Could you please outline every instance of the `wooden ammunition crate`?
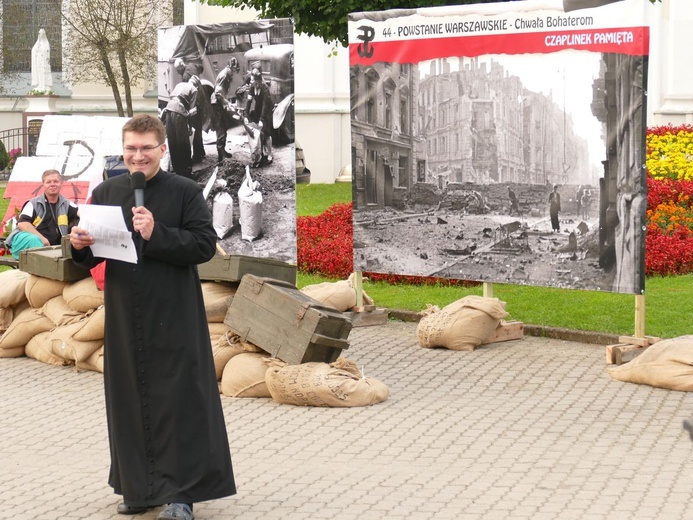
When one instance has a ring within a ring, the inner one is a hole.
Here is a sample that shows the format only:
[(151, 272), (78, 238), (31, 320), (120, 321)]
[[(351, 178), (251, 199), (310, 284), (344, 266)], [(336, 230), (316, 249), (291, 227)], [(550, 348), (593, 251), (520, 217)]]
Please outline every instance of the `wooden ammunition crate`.
[(28, 273), (47, 278), (62, 281), (76, 281), (90, 276), (90, 272), (75, 265), (71, 258), (65, 258), (63, 255), (62, 245), (57, 245), (20, 251), (19, 265), (19, 269)]
[(351, 319), (336, 309), (324, 305), (301, 292), (292, 284), (282, 281), (245, 274), (227, 312), (224, 323), (244, 340), (254, 344), (275, 357), (290, 364), (298, 364), (308, 362), (334, 362), (340, 355), (342, 350), (348, 348), (349, 344), (347, 339), (352, 327)]
[(199, 275), (201, 280), (216, 281), (225, 281), (240, 282), (244, 274), (252, 274), (257, 276), (270, 278), (287, 282), (294, 285), (296, 281), (297, 266), (277, 260), (238, 255), (229, 255), (223, 256), (218, 254), (209, 261), (198, 266)]

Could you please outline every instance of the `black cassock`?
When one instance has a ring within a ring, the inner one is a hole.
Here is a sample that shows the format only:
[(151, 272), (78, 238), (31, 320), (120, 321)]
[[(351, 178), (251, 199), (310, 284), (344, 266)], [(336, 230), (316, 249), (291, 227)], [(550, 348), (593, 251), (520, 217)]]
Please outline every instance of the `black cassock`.
[[(150, 241), (143, 241), (143, 257), (135, 264), (108, 259), (106, 265), (104, 375), (107, 417), (111, 457), (109, 483), (130, 505), (158, 505), (173, 502), (193, 503), (232, 495), (236, 492), (225, 424), (216, 377), (202, 293), (196, 265), (210, 259), (215, 253), (216, 235), (209, 210), (199, 187), (194, 181), (161, 170), (145, 185), (144, 204), (154, 215), (155, 225)], [(128, 174), (103, 181), (93, 192), (92, 204), (121, 206), (126, 224), (131, 231), (134, 197)], [(89, 268), (101, 261), (87, 248), (80, 251), (72, 250), (73, 259), (83, 267)], [(132, 234), (137, 245), (141, 239), (138, 234)]]

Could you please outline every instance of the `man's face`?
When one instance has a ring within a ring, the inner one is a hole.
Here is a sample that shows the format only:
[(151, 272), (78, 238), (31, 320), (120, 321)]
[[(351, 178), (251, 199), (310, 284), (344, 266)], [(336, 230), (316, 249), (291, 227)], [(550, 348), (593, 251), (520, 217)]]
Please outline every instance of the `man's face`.
[(153, 132), (142, 133), (132, 132), (125, 132), (123, 139), (123, 160), (130, 173), (137, 171), (141, 171), (145, 174), (146, 180), (152, 178), (159, 170), (160, 166), (160, 162), (166, 149), (166, 144), (158, 142), (156, 134)]
[(46, 176), (42, 183), (45, 195), (50, 198), (54, 198), (58, 196), (61, 190), (62, 180), (60, 174), (52, 174)]

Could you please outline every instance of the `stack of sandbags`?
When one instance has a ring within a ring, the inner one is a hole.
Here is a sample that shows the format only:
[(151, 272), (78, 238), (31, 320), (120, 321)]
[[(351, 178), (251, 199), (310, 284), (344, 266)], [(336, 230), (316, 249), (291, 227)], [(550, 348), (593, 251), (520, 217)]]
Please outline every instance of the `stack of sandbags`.
[(472, 350), (483, 342), (491, 334), (504, 318), (509, 315), (505, 310), (505, 303), (495, 298), (470, 295), (454, 302), (440, 310), (434, 307), (429, 309), (429, 313), (422, 318), (417, 327), (417, 335), (421, 346), (427, 348), (442, 347), (454, 350)]
[[(356, 306), (357, 296), (352, 274), (347, 280), (342, 280), (335, 282), (325, 282), (318, 284), (307, 285), (301, 289), (303, 293), (325, 305), (330, 306), (342, 312), (348, 311)], [(373, 300), (367, 295), (365, 291), (361, 291), (364, 305), (373, 305)]]
[(24, 287), (25, 309), (16, 314), (0, 339), (0, 349), (4, 354), (25, 355), (43, 362), (56, 365), (75, 365), (79, 368), (99, 371), (103, 371), (102, 355), (103, 351), (104, 323), (103, 294), (97, 287), (93, 278), (89, 277), (74, 283), (54, 280), (34, 275), (27, 275)]
[[(24, 355), (24, 345), (17, 346), (14, 342), (6, 341), (3, 343), (2, 339), (13, 321), (21, 312), (29, 307), (26, 297), (26, 283), (30, 274), (14, 269), (0, 272), (0, 358), (7, 357), (18, 357)], [(11, 344), (14, 346), (6, 346)]]
[[(95, 280), (90, 276), (77, 282), (65, 285), (61, 294), (49, 299), (38, 312), (52, 321), (54, 326), (50, 331), (40, 334), (31, 340), (31, 348), (27, 344), (27, 355), (43, 360), (51, 355), (68, 365), (75, 365), (79, 369), (103, 372), (103, 351), (105, 314), (103, 293), (97, 286)], [(44, 358), (36, 357), (39, 351)]]
[(650, 346), (634, 359), (624, 364), (606, 369), (614, 380), (649, 385), (655, 387), (681, 391), (693, 391), (693, 336), (689, 335), (660, 341)]
[(43, 315), (40, 311), (47, 301), (61, 294), (66, 282), (57, 281), (13, 270), (12, 281), (15, 282), (14, 289), (19, 290), (16, 282), (26, 275), (23, 285), (24, 291), (24, 301), (29, 305), (20, 312), (15, 312), (11, 321), (0, 339), (0, 347), (3, 357), (15, 357), (25, 355), (48, 363), (60, 365), (66, 364), (49, 352), (45, 352), (36, 341), (32, 342), (35, 337), (52, 329), (55, 325), (49, 318)]
[(279, 403), (291, 404), (300, 406), (343, 407), (369, 406), (386, 400), (390, 394), (387, 386), (373, 378), (365, 377), (354, 362), (340, 357), (336, 362), (328, 363), (313, 362), (296, 365), (288, 365), (276, 359), (269, 361), (270, 366), (266, 373), (266, 384), (272, 398)]

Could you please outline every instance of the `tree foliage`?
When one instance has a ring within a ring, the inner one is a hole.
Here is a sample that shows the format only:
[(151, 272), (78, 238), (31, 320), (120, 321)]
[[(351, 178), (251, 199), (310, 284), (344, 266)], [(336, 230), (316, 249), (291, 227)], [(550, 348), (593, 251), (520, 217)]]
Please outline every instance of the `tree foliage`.
[[(169, 2), (160, 3), (156, 0), (72, 0), (67, 10), (62, 12), (63, 18), (70, 28), (70, 35), (65, 46), (66, 53), (71, 57), (73, 79), (86, 82), (91, 81), (105, 84), (111, 87), (119, 116), (133, 116), (131, 84), (144, 80), (155, 78), (157, 30), (170, 16)], [(125, 109), (123, 105), (123, 94), (125, 99)]]
[[(239, 8), (250, 8), (258, 11), (263, 18), (293, 18), (296, 32), (321, 37), (327, 42), (338, 41), (344, 45), (348, 44), (347, 25), (349, 13), (367, 11), (378, 11), (403, 8), (412, 9), (416, 8), (466, 4), (489, 3), (493, 1), (515, 1), (513, 0), (411, 0), (405, 3), (397, 0), (246, 0), (200, 0), (200, 2), (210, 5)], [(648, 0), (653, 4), (662, 0)]]

